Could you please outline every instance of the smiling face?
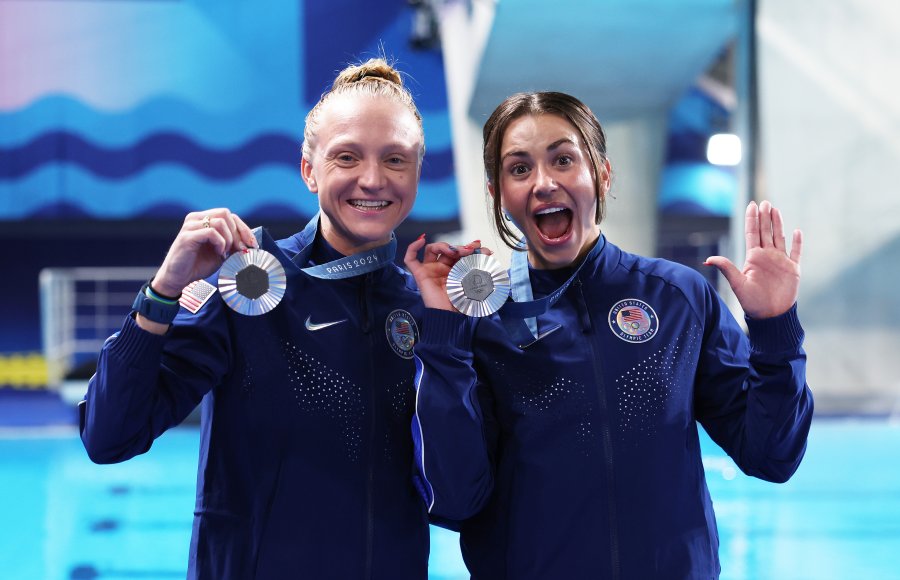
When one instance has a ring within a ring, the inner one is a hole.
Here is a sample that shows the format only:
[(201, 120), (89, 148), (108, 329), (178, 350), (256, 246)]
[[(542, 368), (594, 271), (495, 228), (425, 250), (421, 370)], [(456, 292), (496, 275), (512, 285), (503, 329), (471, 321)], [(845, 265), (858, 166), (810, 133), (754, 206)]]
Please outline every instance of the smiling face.
[[(510, 121), (502, 137), (499, 162), (499, 196), (504, 208), (527, 239), (529, 260), (532, 266), (539, 269), (554, 269), (570, 266), (585, 255), (599, 236), (600, 230), (597, 220), (597, 195), (594, 178), (594, 169), (578, 128), (563, 117), (553, 114), (527, 114)], [(609, 164), (604, 160), (599, 167), (598, 184), (603, 195), (609, 188)], [(493, 184), (489, 184), (489, 189), (493, 195)]]
[(345, 255), (356, 253), (388, 242), (392, 231), (406, 218), (412, 208), (416, 195), (423, 148), (423, 135), (417, 120), (407, 107), (397, 101), (377, 95), (335, 95), (324, 105), (319, 114), (316, 136), (301, 164), (302, 175), (310, 191), (319, 195), (322, 234), (332, 247)]

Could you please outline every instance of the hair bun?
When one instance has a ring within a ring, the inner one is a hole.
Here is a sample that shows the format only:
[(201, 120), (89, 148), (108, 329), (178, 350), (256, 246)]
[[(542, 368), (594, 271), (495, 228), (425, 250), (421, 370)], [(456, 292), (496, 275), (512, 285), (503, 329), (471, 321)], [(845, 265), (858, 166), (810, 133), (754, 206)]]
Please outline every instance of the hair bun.
[(365, 62), (357, 65), (352, 65), (347, 67), (339, 73), (333, 84), (332, 91), (341, 86), (361, 82), (372, 82), (385, 81), (390, 82), (402, 87), (403, 86), (402, 79), (399, 72), (395, 69), (382, 58), (372, 58)]

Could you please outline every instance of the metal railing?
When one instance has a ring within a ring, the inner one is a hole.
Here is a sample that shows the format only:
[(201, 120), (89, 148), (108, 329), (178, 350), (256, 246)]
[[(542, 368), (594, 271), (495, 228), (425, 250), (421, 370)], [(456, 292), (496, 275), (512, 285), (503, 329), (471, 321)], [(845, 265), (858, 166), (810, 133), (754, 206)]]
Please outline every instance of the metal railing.
[(90, 365), (95, 362), (100, 349), (107, 338), (121, 327), (124, 316), (129, 313), (135, 296), (141, 285), (155, 273), (155, 269), (132, 267), (100, 268), (85, 267), (81, 268), (45, 268), (39, 273), (40, 307), (43, 352), (46, 360), (48, 376), (48, 388), (59, 388), (68, 374), (82, 365)]

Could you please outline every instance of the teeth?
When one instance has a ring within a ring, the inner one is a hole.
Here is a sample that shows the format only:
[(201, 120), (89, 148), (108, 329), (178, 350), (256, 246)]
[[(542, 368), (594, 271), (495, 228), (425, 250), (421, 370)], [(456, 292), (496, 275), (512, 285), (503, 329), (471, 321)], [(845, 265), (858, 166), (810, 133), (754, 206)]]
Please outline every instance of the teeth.
[(547, 208), (536, 212), (536, 215), (544, 215), (561, 211), (565, 211), (567, 209), (563, 207), (554, 207), (552, 208)]
[(350, 200), (349, 203), (356, 207), (365, 208), (369, 209), (387, 207), (390, 203), (386, 201), (360, 200)]

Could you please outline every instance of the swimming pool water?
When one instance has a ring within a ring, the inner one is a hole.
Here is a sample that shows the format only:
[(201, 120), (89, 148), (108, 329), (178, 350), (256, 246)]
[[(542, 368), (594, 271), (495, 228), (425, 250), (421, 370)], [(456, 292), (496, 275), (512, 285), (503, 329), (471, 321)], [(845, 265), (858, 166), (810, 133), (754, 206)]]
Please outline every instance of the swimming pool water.
[[(100, 466), (90, 463), (74, 430), (9, 430), (0, 436), (0, 578), (61, 580), (129, 578), (183, 578), (186, 570), (193, 506), (199, 432), (194, 428), (178, 428), (167, 433), (156, 442), (150, 452), (120, 465)], [(744, 477), (708, 438), (703, 438), (704, 464), (718, 519), (723, 579), (825, 580), (900, 578), (900, 426), (885, 422), (817, 420), (812, 427), (807, 455), (796, 476), (783, 486)], [(433, 527), (430, 579), (453, 580), (468, 578), (459, 555), (456, 534)]]

